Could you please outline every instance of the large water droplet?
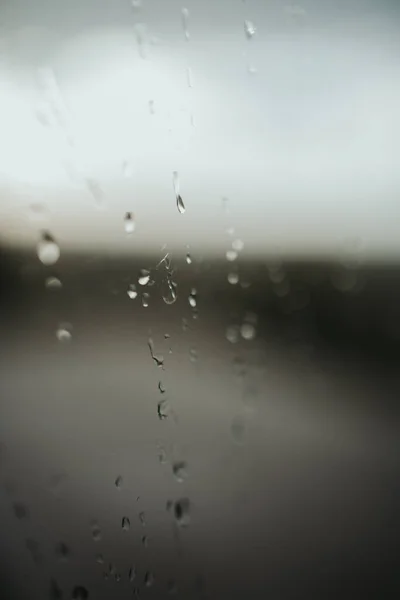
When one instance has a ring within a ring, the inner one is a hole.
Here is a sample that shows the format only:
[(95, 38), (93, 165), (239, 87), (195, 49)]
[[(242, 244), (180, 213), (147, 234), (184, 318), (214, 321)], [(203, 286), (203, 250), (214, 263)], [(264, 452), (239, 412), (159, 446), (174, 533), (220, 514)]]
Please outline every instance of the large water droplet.
[(116, 479), (115, 482), (115, 486), (118, 488), (116, 489), (121, 489), (123, 485), (123, 478), (120, 474)]
[(189, 304), (192, 308), (196, 308), (197, 304), (197, 292), (195, 288), (194, 287), (191, 291), (191, 292), (188, 299), (189, 303)]
[(147, 587), (151, 587), (154, 583), (155, 579), (153, 574), (149, 571), (148, 570), (145, 574), (144, 579), (144, 585)]
[(245, 323), (241, 326), (240, 331), (241, 335), (243, 339), (247, 340), (251, 340), (255, 338), (256, 333), (256, 329), (254, 325), (250, 323)]
[(142, 306), (146, 308), (149, 306), (149, 302), (150, 296), (148, 293), (143, 293), (142, 298)]
[(138, 297), (138, 292), (136, 291), (136, 287), (134, 284), (130, 284), (129, 287), (129, 289), (127, 291), (128, 297), (131, 299), (136, 299), (137, 295)]
[(128, 212), (125, 214), (124, 221), (124, 228), (126, 233), (129, 234), (133, 233), (135, 229), (135, 221), (134, 216), (132, 212)]
[(149, 283), (150, 279), (150, 271), (149, 271), (145, 269), (141, 269), (139, 278), (138, 279), (138, 283), (143, 286), (147, 285)]
[(69, 324), (60, 324), (60, 325), (56, 331), (56, 336), (59, 341), (64, 343), (67, 342), (71, 341), (72, 337)]
[(230, 272), (227, 277), (229, 283), (233, 285), (236, 285), (239, 281), (239, 277), (238, 273), (234, 272)]
[(125, 531), (129, 531), (130, 529), (130, 520), (128, 517), (124, 516), (122, 519), (121, 525), (123, 530)]
[(188, 26), (189, 18), (189, 12), (188, 8), (184, 7), (183, 7), (181, 11), (182, 19), (182, 23), (185, 39), (189, 41), (190, 37)]
[(91, 528), (92, 532), (92, 536), (93, 540), (97, 542), (101, 540), (102, 536), (101, 530), (97, 522), (94, 523), (93, 522)]
[(50, 233), (44, 232), (40, 241), (37, 246), (37, 254), (40, 261), (45, 265), (52, 265), (56, 263), (59, 259), (60, 255), (60, 249), (58, 245), (53, 238)]
[(187, 464), (185, 461), (176, 461), (175, 463), (174, 461), (172, 468), (174, 476), (177, 482), (182, 483), (188, 477)]
[(48, 277), (45, 281), (45, 287), (50, 290), (56, 291), (62, 288), (62, 284), (60, 280), (58, 278), (54, 277)]
[(73, 589), (72, 596), (73, 600), (87, 600), (89, 596), (89, 593), (87, 589), (83, 586), (75, 586)]
[(256, 28), (253, 22), (249, 20), (245, 20), (244, 23), (244, 31), (246, 36), (249, 40), (253, 38), (256, 32)]
[(186, 209), (182, 198), (181, 195), (177, 195), (176, 200), (178, 212), (181, 214), (184, 214)]
[(190, 521), (190, 502), (188, 498), (181, 498), (175, 502), (173, 506), (174, 512), (174, 516), (178, 525), (181, 527), (185, 527), (189, 525)]
[(226, 253), (226, 257), (229, 262), (232, 262), (236, 260), (238, 256), (238, 252), (232, 249), (233, 250), (228, 250)]

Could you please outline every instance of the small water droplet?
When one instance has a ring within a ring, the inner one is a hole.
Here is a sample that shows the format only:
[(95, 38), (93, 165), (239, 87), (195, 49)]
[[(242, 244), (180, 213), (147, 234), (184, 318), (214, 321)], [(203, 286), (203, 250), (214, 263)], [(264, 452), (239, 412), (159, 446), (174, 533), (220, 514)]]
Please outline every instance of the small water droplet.
[(121, 525), (123, 530), (125, 531), (129, 531), (130, 529), (130, 520), (128, 517), (124, 516), (122, 519)]
[(255, 338), (256, 333), (256, 329), (254, 325), (250, 323), (245, 323), (241, 326), (240, 331), (240, 333), (243, 339), (247, 340), (251, 340)]
[(53, 579), (51, 579), (50, 583), (50, 587), (49, 594), (50, 600), (61, 600), (63, 597), (63, 593), (57, 582)]
[(159, 445), (157, 451), (158, 449), (158, 459), (161, 465), (162, 464), (166, 464), (167, 460), (167, 455), (166, 451), (164, 447)]
[(45, 286), (47, 289), (56, 291), (62, 288), (62, 284), (60, 280), (58, 278), (54, 277), (47, 277), (45, 281)]
[(193, 72), (191, 68), (189, 66), (187, 69), (187, 83), (189, 88), (193, 88)]
[(154, 100), (149, 100), (148, 105), (150, 114), (153, 115), (155, 114), (155, 105)]
[(129, 581), (132, 582), (135, 580), (136, 576), (136, 571), (135, 567), (131, 567), (129, 570), (128, 577)]
[(233, 344), (238, 342), (239, 338), (239, 327), (234, 325), (230, 326), (228, 326), (226, 330), (226, 338), (229, 342)]
[(190, 360), (192, 363), (197, 362), (198, 358), (197, 350), (195, 348), (191, 348), (189, 351), (189, 356)]
[(145, 309), (146, 308), (149, 306), (149, 302), (150, 296), (148, 293), (143, 293), (142, 298), (142, 305)]
[(246, 425), (244, 417), (240, 415), (236, 415), (232, 420), (231, 427), (231, 433), (234, 440), (237, 444), (243, 444), (245, 436), (246, 429)]
[(188, 265), (192, 264), (192, 259), (189, 253), (187, 253), (186, 256), (186, 262)]
[(124, 178), (130, 179), (133, 175), (133, 168), (132, 164), (128, 161), (125, 160), (122, 165), (122, 171)]
[(56, 331), (56, 336), (59, 341), (63, 343), (65, 343), (71, 341), (72, 337), (69, 324), (60, 324), (57, 330)]
[(189, 18), (189, 12), (188, 8), (184, 7), (183, 7), (181, 11), (182, 19), (182, 24), (185, 38), (187, 41), (191, 38), (190, 37), (188, 26)]
[(246, 36), (249, 40), (253, 38), (256, 32), (256, 28), (253, 22), (249, 20), (245, 20), (244, 23), (244, 31)]
[(169, 580), (167, 583), (167, 593), (170, 595), (174, 595), (177, 593), (178, 589), (176, 582), (173, 580)]
[(149, 271), (145, 269), (141, 269), (140, 271), (140, 275), (138, 279), (138, 283), (143, 286), (147, 285), (149, 283), (150, 277), (150, 271)]
[(132, 212), (126, 212), (124, 219), (124, 229), (127, 234), (130, 234), (134, 232), (135, 228), (135, 221), (134, 216)]
[(58, 245), (55, 240), (49, 232), (43, 232), (42, 237), (37, 246), (37, 254), (40, 261), (45, 265), (52, 265), (56, 263), (59, 259), (60, 255), (60, 249)]
[(72, 596), (73, 600), (85, 600), (89, 597), (89, 593), (87, 589), (83, 586), (75, 586), (73, 589)]
[(236, 285), (239, 281), (239, 277), (238, 273), (234, 272), (230, 272), (227, 277), (229, 283), (233, 285)]
[(232, 249), (233, 250), (228, 250), (226, 253), (226, 257), (229, 262), (232, 262), (236, 260), (238, 256), (238, 252)]
[(60, 542), (56, 545), (55, 550), (56, 556), (61, 560), (67, 560), (69, 557), (71, 552), (69, 548), (64, 542)]
[(102, 536), (102, 533), (98, 523), (94, 522), (96, 523), (92, 523), (91, 529), (92, 531), (92, 536), (93, 540), (97, 542), (101, 540)]
[(175, 463), (174, 461), (172, 468), (174, 476), (177, 482), (182, 483), (188, 477), (187, 464), (185, 461), (176, 461)]
[(235, 239), (232, 243), (232, 249), (238, 252), (242, 251), (244, 247), (244, 242), (240, 239)]
[(30, 554), (33, 560), (36, 564), (40, 564), (41, 563), (43, 558), (39, 548), (39, 543), (32, 539), (33, 538), (29, 538), (27, 539), (26, 540), (26, 547)]
[(174, 516), (178, 525), (181, 527), (185, 527), (189, 525), (190, 521), (190, 502), (188, 498), (181, 498), (175, 502), (173, 506), (174, 512)]
[(120, 573), (116, 573), (115, 576), (115, 581), (118, 582), (121, 580), (121, 576)]
[(131, 0), (131, 4), (133, 9), (136, 10), (140, 9), (142, 6), (142, 0)]
[(148, 536), (144, 535), (143, 537), (142, 535), (142, 541), (141, 539), (143, 547), (146, 548), (148, 547)]
[(115, 482), (115, 486), (118, 488), (116, 489), (121, 489), (123, 486), (123, 478), (120, 474), (116, 479)]
[(114, 564), (109, 562), (108, 573), (110, 576), (114, 576), (116, 573), (116, 568)]
[(186, 209), (182, 198), (181, 195), (177, 195), (176, 199), (178, 212), (181, 214), (184, 214)]
[(27, 507), (23, 504), (21, 503), (14, 503), (13, 506), (13, 510), (15, 515), (17, 519), (21, 520), (27, 518), (29, 518), (29, 511)]
[(158, 402), (157, 407), (157, 413), (160, 420), (163, 420), (169, 417), (171, 413), (171, 409), (169, 404), (167, 400), (162, 400)]
[(104, 556), (101, 554), (97, 554), (96, 557), (96, 561), (97, 563), (102, 565), (103, 563), (104, 565)]
[(164, 386), (161, 381), (159, 381), (158, 386), (158, 388), (161, 394), (164, 394), (166, 390)]
[(145, 517), (145, 514), (143, 511), (139, 513), (139, 519), (143, 527), (144, 526), (146, 525)]
[(127, 289), (127, 294), (130, 299), (136, 299), (138, 295), (138, 292), (136, 291), (136, 287), (134, 284), (130, 284), (129, 287), (128, 291)]

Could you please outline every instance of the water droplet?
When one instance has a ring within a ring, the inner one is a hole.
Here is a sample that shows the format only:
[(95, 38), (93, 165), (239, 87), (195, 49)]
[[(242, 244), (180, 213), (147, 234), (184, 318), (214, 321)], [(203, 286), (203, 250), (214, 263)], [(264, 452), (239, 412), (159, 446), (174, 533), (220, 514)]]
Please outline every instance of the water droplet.
[(89, 192), (92, 196), (94, 200), (98, 207), (100, 207), (104, 205), (104, 194), (102, 189), (101, 188), (99, 183), (93, 179), (89, 178), (87, 179), (86, 180), (86, 185)]
[(255, 338), (256, 333), (256, 329), (254, 325), (250, 323), (245, 323), (241, 326), (240, 331), (240, 333), (243, 339), (247, 340), (251, 340)]
[(197, 300), (196, 295), (197, 297), (197, 291), (193, 288), (191, 291), (191, 292), (188, 299), (189, 303), (189, 304), (192, 308), (196, 308), (197, 304)]
[(253, 22), (249, 20), (245, 20), (244, 23), (244, 31), (246, 36), (249, 40), (253, 38), (256, 32), (256, 28)]
[(134, 216), (132, 212), (128, 212), (125, 214), (124, 221), (124, 228), (126, 233), (129, 234), (133, 233), (135, 229), (135, 223)]
[(234, 235), (235, 231), (234, 227), (230, 227), (226, 229), (226, 233), (231, 237)]
[(121, 489), (123, 486), (123, 478), (120, 474), (116, 479), (115, 482), (115, 486), (118, 488), (116, 489)]
[(27, 538), (29, 539), (26, 539), (26, 547), (30, 554), (33, 560), (36, 564), (40, 564), (42, 561), (42, 555), (40, 551), (38, 542), (37, 542), (31, 538)]
[(226, 339), (231, 343), (237, 343), (239, 339), (239, 327), (234, 325), (230, 326), (228, 326), (226, 330)]
[(159, 381), (158, 386), (158, 388), (161, 394), (164, 394), (166, 390), (164, 386), (161, 381)]
[(125, 531), (129, 531), (130, 529), (130, 520), (128, 517), (124, 516), (122, 519), (121, 525), (123, 530)]
[(161, 465), (162, 464), (166, 464), (167, 460), (167, 455), (166, 451), (164, 447), (159, 445), (157, 450), (158, 452), (158, 459)]
[(232, 249), (238, 252), (242, 251), (244, 247), (244, 243), (243, 241), (239, 239), (235, 239), (232, 243)]
[(149, 571), (148, 570), (145, 574), (144, 579), (144, 585), (147, 587), (151, 587), (154, 583), (155, 579), (153, 574)]
[(136, 576), (136, 571), (135, 567), (131, 567), (129, 570), (128, 577), (129, 581), (132, 582), (135, 580)]
[(167, 593), (170, 595), (174, 595), (177, 593), (178, 589), (176, 582), (173, 580), (169, 580), (167, 583)]
[(143, 527), (144, 526), (146, 525), (145, 517), (145, 513), (144, 512), (140, 512), (139, 515), (139, 519)]
[(188, 41), (190, 38), (190, 36), (188, 28), (189, 16), (189, 12), (188, 8), (184, 7), (183, 7), (181, 11), (182, 19), (182, 23), (185, 39)]
[(182, 328), (185, 333), (189, 328), (189, 324), (187, 319), (183, 317), (182, 320)]
[(47, 289), (56, 291), (62, 288), (62, 284), (60, 280), (58, 278), (54, 277), (47, 277), (45, 281), (45, 286)]
[(233, 250), (228, 250), (226, 253), (226, 257), (229, 262), (232, 262), (236, 260), (238, 256), (238, 252), (232, 249)]
[(70, 554), (70, 550), (68, 546), (63, 542), (60, 542), (56, 545), (55, 550), (56, 556), (61, 560), (66, 560), (69, 558)]
[(133, 9), (135, 10), (139, 10), (142, 6), (142, 0), (131, 0), (131, 4)]
[(169, 404), (166, 400), (162, 400), (158, 402), (157, 407), (157, 413), (160, 420), (164, 420), (164, 419), (168, 418), (171, 413), (171, 409)]
[(155, 105), (154, 100), (150, 100), (148, 103), (149, 109), (150, 114), (153, 115), (155, 114)]
[(87, 589), (83, 586), (75, 586), (73, 590), (72, 595), (73, 600), (85, 600), (89, 597), (89, 593)]
[(134, 284), (130, 284), (129, 287), (129, 289), (127, 291), (128, 297), (131, 299), (136, 299), (138, 295), (138, 292), (136, 291), (136, 287)]
[(193, 72), (191, 68), (189, 67), (188, 66), (186, 73), (187, 71), (187, 83), (189, 88), (193, 88)]
[(143, 537), (142, 535), (142, 541), (141, 539), (143, 547), (146, 548), (148, 547), (148, 536), (144, 535)]
[(178, 525), (181, 527), (185, 527), (189, 525), (190, 521), (190, 502), (188, 498), (181, 498), (175, 502), (173, 506), (174, 510), (174, 516)]
[(168, 305), (175, 303), (178, 297), (177, 288), (177, 284), (168, 277), (162, 284), (162, 295), (164, 302)]
[(197, 362), (198, 358), (197, 350), (195, 348), (191, 348), (189, 351), (189, 356), (190, 360), (192, 363)]
[(104, 556), (101, 554), (97, 554), (96, 557), (96, 562), (99, 564), (104, 564)]
[(122, 172), (124, 177), (128, 179), (132, 177), (133, 173), (133, 168), (132, 164), (128, 161), (125, 160), (122, 165)]
[(61, 600), (63, 597), (63, 593), (57, 582), (53, 579), (51, 579), (50, 584), (50, 589), (49, 594), (50, 600)]
[(141, 269), (139, 278), (138, 279), (138, 283), (143, 286), (147, 285), (149, 283), (150, 277), (150, 271), (149, 271), (145, 269)]
[(186, 262), (188, 265), (192, 264), (192, 259), (189, 253), (187, 253), (186, 256)]
[(56, 331), (56, 336), (59, 341), (63, 343), (65, 343), (71, 341), (72, 337), (72, 335), (70, 329), (70, 324), (60, 324), (57, 330)]
[(246, 430), (246, 425), (244, 417), (240, 415), (236, 415), (232, 420), (231, 427), (231, 433), (234, 440), (237, 444), (243, 444)]
[(182, 483), (188, 476), (187, 467), (187, 463), (184, 461), (178, 461), (174, 462), (172, 467), (173, 473), (177, 482)]
[(182, 198), (180, 195), (177, 195), (176, 199), (178, 211), (180, 214), (184, 214), (186, 209)]
[(143, 293), (142, 298), (142, 306), (146, 308), (149, 306), (149, 302), (150, 296), (148, 293)]
[(45, 265), (52, 265), (56, 263), (59, 259), (60, 255), (60, 249), (58, 245), (53, 238), (49, 232), (43, 232), (42, 237), (37, 246), (37, 254), (40, 261)]
[(118, 582), (121, 580), (121, 576), (120, 573), (116, 573), (115, 576), (115, 581)]
[(239, 277), (238, 273), (234, 272), (230, 272), (227, 277), (229, 283), (233, 285), (236, 285), (239, 281)]
[(156, 355), (154, 352), (154, 342), (153, 340), (150, 336), (148, 340), (148, 345), (150, 352), (151, 357), (155, 363), (157, 367), (163, 367), (164, 361), (164, 357), (161, 355)]
[(101, 540), (102, 536), (101, 530), (97, 522), (94, 523), (93, 522), (91, 528), (92, 532), (92, 536), (93, 540), (97, 542)]
[(16, 517), (16, 518), (21, 520), (27, 518), (29, 518), (29, 512), (26, 506), (20, 503), (14, 503), (13, 506), (13, 510)]

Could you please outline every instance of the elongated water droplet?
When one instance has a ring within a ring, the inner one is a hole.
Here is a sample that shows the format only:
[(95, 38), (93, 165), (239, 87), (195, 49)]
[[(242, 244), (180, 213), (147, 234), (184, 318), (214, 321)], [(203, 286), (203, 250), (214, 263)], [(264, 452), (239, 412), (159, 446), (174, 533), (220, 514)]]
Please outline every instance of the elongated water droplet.
[(185, 39), (188, 41), (190, 38), (189, 30), (188, 26), (189, 18), (189, 12), (188, 8), (184, 7), (183, 7), (181, 11), (182, 19), (182, 23)]
[(103, 206), (104, 206), (104, 195), (103, 191), (98, 182), (93, 179), (89, 178), (86, 181), (86, 185), (89, 192), (93, 198), (96, 204), (99, 208)]
[(115, 482), (115, 486), (118, 488), (116, 489), (121, 489), (123, 485), (123, 478), (120, 474), (116, 479)]
[(142, 541), (141, 539), (143, 547), (146, 548), (148, 547), (148, 536), (144, 535), (143, 537), (142, 535)]
[(178, 297), (177, 288), (177, 284), (168, 277), (162, 284), (162, 295), (164, 302), (168, 305), (175, 303)]
[(143, 286), (147, 285), (149, 283), (150, 277), (150, 271), (149, 271), (145, 269), (141, 269), (139, 278), (138, 279), (138, 283)]
[(71, 553), (69, 547), (63, 542), (61, 542), (56, 545), (55, 549), (55, 553), (56, 555), (59, 559), (64, 561), (68, 559)]
[(58, 245), (55, 241), (51, 234), (47, 232), (43, 232), (42, 237), (37, 246), (37, 254), (40, 261), (45, 265), (52, 265), (56, 263), (59, 259), (60, 255), (60, 249)]
[(177, 461), (173, 464), (172, 468), (174, 476), (177, 482), (182, 483), (188, 476), (187, 467), (187, 463), (184, 461)]
[(189, 67), (188, 67), (186, 72), (187, 74), (187, 83), (189, 88), (193, 88), (194, 81), (193, 78), (193, 72), (191, 68)]
[(234, 272), (230, 272), (227, 277), (229, 283), (233, 285), (236, 285), (239, 281), (239, 277), (238, 273)]
[(184, 214), (186, 209), (182, 198), (181, 195), (177, 195), (176, 199), (177, 207), (178, 210), (180, 214)]
[(123, 530), (125, 531), (129, 531), (130, 529), (130, 520), (128, 517), (124, 516), (122, 519), (121, 525)]
[(124, 221), (124, 228), (126, 233), (129, 234), (133, 233), (135, 229), (135, 223), (134, 216), (132, 212), (128, 212), (125, 214)]
[(128, 577), (129, 581), (132, 582), (135, 580), (136, 576), (136, 571), (135, 567), (131, 567), (129, 570)]
[(181, 527), (185, 527), (189, 525), (190, 521), (190, 502), (188, 498), (181, 498), (175, 502), (173, 506), (174, 510), (174, 516), (178, 525)]
[(256, 32), (256, 28), (253, 22), (249, 20), (245, 20), (244, 23), (244, 31), (246, 36), (249, 40), (253, 38)]
[(236, 415), (232, 420), (231, 427), (231, 433), (234, 440), (237, 444), (243, 444), (245, 436), (246, 430), (246, 423), (244, 417), (240, 415)]
[(178, 196), (180, 192), (180, 186), (179, 175), (177, 171), (173, 171), (173, 187), (175, 195)]
[(45, 287), (50, 290), (55, 291), (59, 290), (62, 288), (62, 284), (60, 280), (58, 278), (54, 277), (48, 277), (45, 281)]
[(144, 585), (147, 587), (151, 587), (154, 583), (155, 579), (153, 574), (149, 571), (148, 570), (145, 574), (144, 579)]
[(189, 352), (189, 356), (190, 360), (192, 363), (197, 362), (198, 358), (198, 356), (196, 348), (190, 348)]
[(72, 596), (73, 600), (87, 600), (89, 596), (89, 593), (87, 589), (83, 586), (78, 585), (73, 588)]
[(142, 298), (142, 305), (145, 309), (146, 308), (149, 306), (149, 302), (150, 296), (148, 293), (143, 293)]
[(101, 530), (98, 524), (99, 523), (94, 522), (96, 523), (92, 523), (92, 528), (91, 526), (92, 532), (92, 536), (93, 540), (97, 542), (101, 540), (102, 536)]
[(239, 327), (237, 326), (228, 326), (226, 330), (226, 339), (231, 343), (237, 343), (239, 339)]
[(136, 299), (137, 295), (138, 297), (138, 292), (136, 291), (136, 287), (134, 284), (130, 284), (129, 287), (129, 289), (127, 291), (128, 297), (131, 299)]
[(164, 394), (166, 390), (164, 386), (161, 381), (159, 381), (158, 386), (158, 388), (161, 394)]
[(159, 445), (158, 448), (158, 459), (161, 465), (162, 464), (166, 464), (167, 460), (167, 455), (166, 451), (164, 447)]
[(186, 256), (186, 262), (188, 265), (192, 264), (192, 259), (189, 253), (187, 253)]
[(143, 511), (139, 513), (139, 519), (141, 523), (142, 526), (145, 526), (146, 524), (145, 518), (145, 514)]
[(160, 420), (164, 420), (164, 419), (168, 418), (171, 413), (171, 409), (169, 403), (165, 400), (160, 400), (157, 405), (157, 413)]
[(196, 308), (197, 304), (197, 292), (195, 288), (194, 287), (191, 291), (191, 292), (188, 299), (189, 303), (189, 304), (192, 308)]
[(150, 354), (157, 367), (163, 367), (164, 361), (164, 357), (161, 355), (156, 355), (154, 352), (154, 342), (153, 340), (150, 336), (148, 340), (148, 345), (150, 352)]
[(236, 260), (238, 256), (238, 252), (232, 249), (233, 250), (228, 250), (226, 253), (226, 257), (229, 262), (232, 262)]

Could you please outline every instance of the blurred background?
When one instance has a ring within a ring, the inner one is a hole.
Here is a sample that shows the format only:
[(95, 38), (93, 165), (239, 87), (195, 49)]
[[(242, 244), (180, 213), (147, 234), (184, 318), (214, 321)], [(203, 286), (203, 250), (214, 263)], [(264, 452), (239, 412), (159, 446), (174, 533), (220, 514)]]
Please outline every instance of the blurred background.
[(395, 0), (305, 1), (300, 4), (257, 0), (72, 0), (3, 0), (0, 5), (0, 390), (0, 595), (1, 599), (218, 598), (383, 598), (400, 590), (399, 546), (400, 238), (400, 6)]

